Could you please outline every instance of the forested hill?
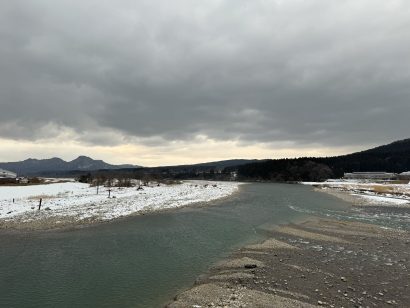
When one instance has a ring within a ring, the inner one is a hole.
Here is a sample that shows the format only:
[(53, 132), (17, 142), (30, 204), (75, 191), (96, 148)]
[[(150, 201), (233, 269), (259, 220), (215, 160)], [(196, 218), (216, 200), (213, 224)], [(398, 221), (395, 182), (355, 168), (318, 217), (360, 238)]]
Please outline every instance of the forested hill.
[(246, 179), (272, 181), (318, 181), (330, 178), (337, 178), (343, 176), (343, 172), (374, 171), (398, 172), (410, 171), (410, 139), (406, 139), (364, 151), (341, 156), (322, 158), (308, 158), (288, 159), (268, 160), (264, 162), (252, 163), (237, 167), (238, 175), (240, 179)]
[(410, 171), (410, 139), (406, 139), (391, 143), (391, 144), (381, 146), (368, 150), (347, 155), (327, 158), (317, 159), (318, 162), (326, 164), (339, 175), (345, 172), (374, 171), (399, 172)]

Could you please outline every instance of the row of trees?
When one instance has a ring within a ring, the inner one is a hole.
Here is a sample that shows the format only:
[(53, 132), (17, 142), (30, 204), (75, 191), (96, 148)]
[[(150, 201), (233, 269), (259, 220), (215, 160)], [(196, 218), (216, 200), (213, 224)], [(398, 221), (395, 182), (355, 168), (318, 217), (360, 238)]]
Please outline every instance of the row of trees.
[(131, 173), (100, 172), (90, 173), (80, 175), (77, 180), (82, 183), (87, 183), (93, 186), (118, 187), (148, 186), (150, 183), (163, 184), (174, 184), (178, 182), (173, 179), (168, 179), (154, 174), (140, 173), (135, 174)]
[(351, 154), (333, 157), (313, 158), (284, 159), (272, 160), (244, 165), (237, 167), (239, 179), (245, 180), (290, 181), (320, 181), (332, 178), (339, 178), (343, 176), (345, 172), (363, 172), (380, 171), (400, 173), (406, 171), (410, 171), (410, 139), (406, 139), (368, 150)]
[(255, 163), (243, 165), (238, 167), (238, 176), (240, 180), (252, 180), (269, 181), (282, 182), (305, 181), (322, 181), (334, 177), (334, 174), (332, 170), (329, 166), (306, 159), (285, 159), (281, 160), (271, 160), (260, 163)]

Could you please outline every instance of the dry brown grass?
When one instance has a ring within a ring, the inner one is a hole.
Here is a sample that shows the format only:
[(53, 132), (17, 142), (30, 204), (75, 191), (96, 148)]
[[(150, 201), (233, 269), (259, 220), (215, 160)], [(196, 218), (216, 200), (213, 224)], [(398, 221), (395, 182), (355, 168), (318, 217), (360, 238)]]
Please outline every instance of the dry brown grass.
[(371, 190), (377, 193), (392, 193), (394, 192), (394, 188), (390, 186), (388, 186), (382, 185), (384, 186), (379, 185), (375, 185), (373, 186), (372, 186), (370, 190)]
[(51, 199), (56, 198), (56, 196), (48, 195), (38, 195), (34, 196), (31, 196), (27, 198), (30, 200), (36, 200), (43, 199), (43, 200), (47, 199)]

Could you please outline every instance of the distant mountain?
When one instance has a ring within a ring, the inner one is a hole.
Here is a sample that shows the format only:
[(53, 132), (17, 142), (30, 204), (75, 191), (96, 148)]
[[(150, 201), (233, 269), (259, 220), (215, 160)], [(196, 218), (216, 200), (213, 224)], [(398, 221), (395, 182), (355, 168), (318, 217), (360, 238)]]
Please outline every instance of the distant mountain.
[(340, 156), (320, 158), (309, 157), (293, 159), (287, 159), (267, 160), (263, 162), (242, 165), (235, 168), (242, 179), (272, 181), (318, 181), (330, 178), (337, 178), (342, 177), (345, 172), (383, 171), (400, 173), (401, 172), (410, 171), (410, 139), (405, 139), (385, 145), (359, 152)]
[(95, 160), (86, 156), (80, 156), (77, 158), (68, 162), (59, 158), (43, 159), (31, 159), (33, 158), (18, 162), (10, 162), (0, 163), (0, 168), (15, 172), (19, 175), (36, 175), (46, 173), (54, 172), (81, 171), (90, 171), (106, 169), (113, 170), (111, 169), (133, 168), (137, 168), (140, 166), (128, 165), (112, 165), (100, 160)]

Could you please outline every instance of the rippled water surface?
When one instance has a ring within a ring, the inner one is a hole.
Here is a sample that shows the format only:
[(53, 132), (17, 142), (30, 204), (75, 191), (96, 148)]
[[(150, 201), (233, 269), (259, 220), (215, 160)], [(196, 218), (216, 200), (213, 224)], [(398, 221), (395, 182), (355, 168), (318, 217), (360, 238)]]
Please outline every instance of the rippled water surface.
[(295, 221), (305, 218), (312, 214), (338, 218), (348, 217), (359, 220), (362, 213), (352, 212), (348, 204), (331, 196), (315, 192), (309, 187), (298, 185), (274, 184), (250, 184), (242, 186), (240, 193), (231, 198), (215, 202), (205, 207), (188, 208), (172, 211), (130, 218), (106, 224), (69, 231), (37, 232), (9, 234), (0, 231), (0, 307), (160, 307), (182, 289), (191, 286), (197, 276), (217, 260), (244, 243), (259, 240), (264, 236), (264, 229), (273, 225)]

